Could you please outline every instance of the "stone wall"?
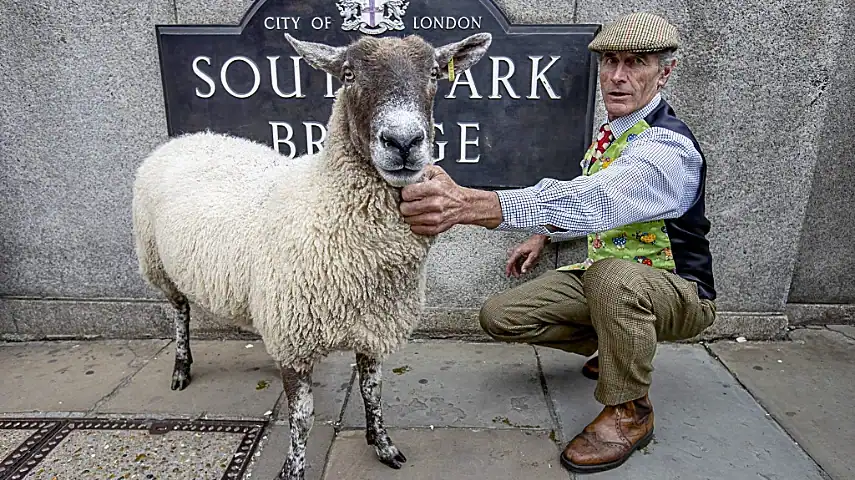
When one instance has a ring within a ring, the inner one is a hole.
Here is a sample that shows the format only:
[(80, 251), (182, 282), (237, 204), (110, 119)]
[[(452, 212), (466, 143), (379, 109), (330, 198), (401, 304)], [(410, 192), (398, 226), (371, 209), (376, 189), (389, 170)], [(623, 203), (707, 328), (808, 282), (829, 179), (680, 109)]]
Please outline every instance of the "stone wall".
[[(720, 317), (709, 336), (743, 335), (760, 338), (780, 335), (788, 321), (795, 323), (850, 315), (855, 304), (852, 242), (847, 239), (855, 233), (852, 186), (855, 156), (846, 145), (846, 116), (855, 104), (851, 38), (845, 46), (840, 18), (855, 26), (847, 0), (778, 1), (774, 2), (726, 0), (712, 4), (701, 0), (618, 1), (605, 10), (600, 1), (504, 0), (497, 2), (512, 23), (602, 23), (624, 13), (644, 9), (664, 14), (681, 29), (685, 43), (680, 65), (666, 96), (698, 136), (709, 162), (708, 201)], [(167, 138), (154, 24), (195, 23), (236, 24), (242, 17), (250, 1), (172, 0), (89, 2), (50, 0), (41, 4), (4, 2), (0, 25), (0, 120), (0, 192), (0, 332), (7, 337), (170, 335), (171, 310), (137, 275), (130, 228), (130, 189), (134, 171), (144, 154)], [(440, 240), (430, 257), (428, 311), (423, 330), (427, 335), (478, 333), (477, 310), (485, 297), (521, 282), (502, 275), (508, 249), (527, 236), (457, 226)], [(550, 248), (538, 271), (575, 260), (584, 254), (584, 243), (576, 241)], [(208, 322), (195, 320), (210, 331)]]
[[(827, 77), (818, 87), (827, 98), (827, 107), (815, 117), (803, 117), (816, 123), (820, 129), (817, 139), (819, 151), (815, 167), (810, 177), (811, 190), (799, 239), (799, 247), (788, 300), (788, 313), (794, 323), (826, 323), (843, 320), (855, 324), (855, 289), (851, 288), (855, 280), (855, 242), (849, 241), (855, 225), (855, 161), (848, 124), (855, 105), (855, 66), (855, 38), (846, 35), (835, 48), (836, 54), (824, 67)], [(855, 4), (849, 2), (836, 26), (842, 31), (855, 28)]]

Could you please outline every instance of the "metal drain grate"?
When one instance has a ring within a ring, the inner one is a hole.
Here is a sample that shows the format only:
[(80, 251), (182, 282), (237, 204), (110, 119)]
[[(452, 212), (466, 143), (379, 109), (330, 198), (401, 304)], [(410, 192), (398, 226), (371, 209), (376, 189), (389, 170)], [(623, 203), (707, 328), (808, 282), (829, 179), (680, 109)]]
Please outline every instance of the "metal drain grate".
[(64, 440), (76, 432), (98, 430), (119, 430), (144, 432), (151, 436), (167, 435), (171, 432), (192, 432), (200, 434), (223, 433), (242, 435), (237, 446), (232, 453), (229, 463), (225, 467), (220, 480), (237, 480), (243, 475), (251, 457), (255, 451), (267, 422), (262, 421), (212, 420), (150, 419), (121, 419), (91, 418), (54, 420), (31, 418), (0, 419), (0, 433), (4, 430), (35, 430), (32, 434), (0, 462), (0, 480), (22, 480), (40, 464)]

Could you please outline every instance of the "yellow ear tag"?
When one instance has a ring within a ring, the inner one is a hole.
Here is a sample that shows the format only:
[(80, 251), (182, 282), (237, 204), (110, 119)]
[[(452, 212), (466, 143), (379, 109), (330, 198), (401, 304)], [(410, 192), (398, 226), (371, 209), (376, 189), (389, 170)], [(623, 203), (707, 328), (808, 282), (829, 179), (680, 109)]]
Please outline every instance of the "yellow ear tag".
[(449, 81), (454, 81), (454, 74), (453, 57), (449, 60), (448, 67), (448, 71)]

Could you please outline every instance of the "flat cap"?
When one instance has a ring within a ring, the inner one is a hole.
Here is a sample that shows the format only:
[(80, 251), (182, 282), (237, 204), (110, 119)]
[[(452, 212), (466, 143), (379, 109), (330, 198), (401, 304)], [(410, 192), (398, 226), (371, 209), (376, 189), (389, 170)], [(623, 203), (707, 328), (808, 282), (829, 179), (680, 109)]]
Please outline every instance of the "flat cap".
[(644, 53), (678, 48), (679, 44), (676, 27), (670, 24), (662, 17), (647, 12), (638, 12), (623, 16), (611, 23), (604, 26), (588, 46), (589, 50), (596, 52), (613, 51), (622, 51)]

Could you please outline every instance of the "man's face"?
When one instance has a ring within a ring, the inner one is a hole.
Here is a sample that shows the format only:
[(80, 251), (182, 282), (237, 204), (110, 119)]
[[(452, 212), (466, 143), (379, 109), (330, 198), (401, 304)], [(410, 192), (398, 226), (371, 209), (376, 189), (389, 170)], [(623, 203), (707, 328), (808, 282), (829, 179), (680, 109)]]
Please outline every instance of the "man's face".
[(605, 52), (602, 56), (599, 71), (600, 84), (606, 109), (611, 119), (627, 115), (645, 106), (666, 83), (674, 64), (669, 65), (660, 70), (658, 53)]

